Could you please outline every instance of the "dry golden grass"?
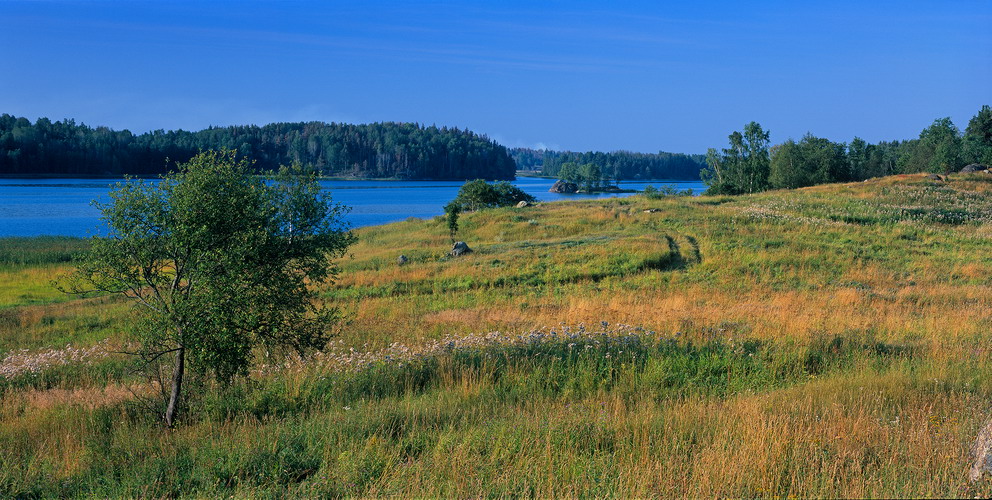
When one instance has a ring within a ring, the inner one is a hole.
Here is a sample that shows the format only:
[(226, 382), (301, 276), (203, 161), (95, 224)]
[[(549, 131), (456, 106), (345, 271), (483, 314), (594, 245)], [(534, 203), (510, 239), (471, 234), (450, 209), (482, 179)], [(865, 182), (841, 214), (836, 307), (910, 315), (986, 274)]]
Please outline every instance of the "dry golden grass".
[(114, 383), (103, 386), (97, 386), (70, 388), (31, 389), (17, 393), (15, 397), (4, 400), (4, 404), (17, 409), (17, 413), (51, 409), (57, 406), (69, 406), (76, 405), (89, 409), (113, 405), (143, 395), (148, 395), (150, 390), (147, 385), (126, 385)]
[[(168, 434), (127, 415), (124, 391), (132, 379), (49, 387), (13, 386), (3, 393), (0, 461), (18, 466), (18, 477), (0, 475), (0, 485), (46, 485), (44, 475), (75, 480), (74, 495), (429, 496), (820, 497), (927, 497), (989, 495), (990, 483), (967, 484), (967, 448), (988, 413), (992, 386), (992, 274), (992, 202), (988, 177), (952, 176), (946, 184), (908, 175), (750, 196), (583, 201), (464, 214), (459, 236), (476, 251), (460, 258), (444, 257), (451, 243), (442, 219), (358, 229), (359, 241), (341, 263), (341, 280), (322, 291), (349, 316), (340, 341), (359, 350), (377, 350), (395, 342), (416, 345), (453, 335), (494, 330), (517, 332), (561, 325), (618, 323), (641, 326), (686, 343), (738, 346), (747, 341), (782, 349), (766, 363), (797, 363), (803, 371), (764, 385), (746, 385), (729, 369), (719, 379), (670, 394), (634, 372), (619, 375), (614, 386), (554, 393), (532, 389), (553, 372), (555, 361), (528, 360), (506, 365), (497, 380), (490, 367), (474, 371), (457, 369), (452, 358), (439, 358), (432, 385), (390, 396), (371, 394), (346, 401), (311, 395), (330, 373), (277, 372), (232, 396), (209, 384), (202, 395), (207, 411), (188, 426)], [(86, 302), (17, 306), (0, 319), (0, 331), (9, 349), (66, 337), (66, 326), (93, 314), (102, 320), (85, 339), (108, 337), (127, 314), (122, 304), (92, 299)], [(824, 369), (802, 367), (838, 339), (855, 353)], [(122, 475), (112, 488), (94, 479), (119, 466), (144, 478), (141, 485)], [(88, 453), (127, 453), (134, 447), (134, 463), (94, 457)], [(301, 478), (277, 475), (296, 466), (310, 474)], [(248, 409), (228, 414), (225, 397)], [(114, 444), (95, 452), (100, 438)], [(400, 253), (410, 258), (405, 266), (395, 264)], [(304, 401), (313, 406), (300, 408), (284, 402)], [(44, 279), (46, 269), (23, 279)]]

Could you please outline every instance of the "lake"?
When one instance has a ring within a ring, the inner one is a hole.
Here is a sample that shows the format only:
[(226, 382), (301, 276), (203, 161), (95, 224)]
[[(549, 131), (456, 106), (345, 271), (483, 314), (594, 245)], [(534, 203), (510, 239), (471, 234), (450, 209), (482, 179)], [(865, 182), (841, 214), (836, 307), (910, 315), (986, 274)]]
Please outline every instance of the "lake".
[[(101, 225), (98, 211), (89, 204), (93, 200), (109, 201), (108, 192), (117, 179), (67, 179), (0, 179), (0, 236), (36, 236), (40, 235), (85, 236), (96, 234)], [(357, 180), (353, 181), (320, 181), (323, 187), (330, 190), (334, 201), (353, 208), (345, 219), (354, 227), (375, 225), (405, 220), (410, 217), (428, 218), (442, 214), (444, 205), (454, 198), (463, 183), (458, 181), (392, 181)], [(538, 178), (521, 177), (512, 183), (542, 201), (552, 201), (631, 196), (627, 193), (586, 195), (580, 194), (565, 195), (547, 192), (555, 180)], [(670, 184), (681, 190), (692, 189), (697, 195), (706, 188), (700, 181), (654, 180), (621, 182), (620, 188), (642, 190), (647, 184), (657, 187)]]

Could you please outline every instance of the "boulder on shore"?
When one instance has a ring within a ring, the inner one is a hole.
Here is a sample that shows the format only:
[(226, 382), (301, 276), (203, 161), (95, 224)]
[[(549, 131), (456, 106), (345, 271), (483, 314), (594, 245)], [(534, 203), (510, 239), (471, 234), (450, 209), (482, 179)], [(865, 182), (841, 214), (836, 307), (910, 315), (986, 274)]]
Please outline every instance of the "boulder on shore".
[(985, 171), (989, 170), (988, 166), (976, 163), (973, 163), (968, 165), (961, 169), (960, 173), (971, 173)]
[(454, 244), (448, 255), (455, 257), (465, 254), (473, 252), (464, 241), (459, 241)]
[(564, 194), (572, 194), (578, 192), (578, 184), (561, 180), (557, 180), (554, 184), (549, 190), (549, 192)]

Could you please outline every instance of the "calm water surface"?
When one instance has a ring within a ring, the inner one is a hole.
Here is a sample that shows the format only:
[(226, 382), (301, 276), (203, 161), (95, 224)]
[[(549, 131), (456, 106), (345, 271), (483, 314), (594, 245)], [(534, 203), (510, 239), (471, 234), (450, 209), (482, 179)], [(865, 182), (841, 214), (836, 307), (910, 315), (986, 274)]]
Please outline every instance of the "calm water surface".
[[(108, 193), (117, 179), (0, 179), (0, 236), (29, 236), (46, 235), (85, 236), (102, 233), (98, 210), (89, 205), (92, 200), (109, 201)], [(333, 200), (353, 208), (345, 219), (354, 227), (374, 225), (405, 220), (410, 217), (429, 218), (443, 213), (442, 207), (456, 196), (462, 182), (452, 181), (320, 181), (323, 187), (330, 190)], [(514, 184), (541, 201), (549, 201), (627, 196), (631, 194), (564, 195), (547, 192), (555, 180), (534, 178), (518, 178)], [(649, 184), (657, 187), (671, 183), (681, 190), (691, 189), (698, 194), (706, 188), (700, 181), (656, 180), (644, 182), (621, 182), (621, 188), (641, 190)]]

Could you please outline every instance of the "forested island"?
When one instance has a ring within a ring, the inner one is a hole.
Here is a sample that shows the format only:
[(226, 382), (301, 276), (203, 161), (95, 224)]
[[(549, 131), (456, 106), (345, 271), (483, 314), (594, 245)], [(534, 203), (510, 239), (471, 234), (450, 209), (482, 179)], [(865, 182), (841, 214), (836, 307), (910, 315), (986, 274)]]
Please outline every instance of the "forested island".
[(317, 122), (276, 123), (261, 126), (251, 125), (208, 128), (200, 131), (158, 130), (140, 134), (103, 127), (91, 127), (70, 119), (56, 121), (41, 117), (33, 123), (26, 118), (3, 114), (0, 118), (0, 175), (61, 175), (106, 176), (159, 174), (168, 170), (170, 163), (187, 161), (202, 150), (231, 148), (254, 160), (257, 170), (263, 171), (294, 163), (314, 166), (325, 176), (356, 178), (384, 178), (418, 180), (514, 179), (516, 167), (506, 148), (485, 136), (466, 130), (409, 123), (385, 122), (359, 125)]
[(539, 150), (524, 148), (512, 148), (510, 152), (519, 169), (537, 171), (546, 176), (559, 177), (563, 165), (570, 164), (592, 164), (598, 166), (604, 178), (614, 180), (653, 179), (678, 179), (695, 180), (700, 178), (700, 170), (705, 167), (705, 156), (666, 152), (652, 153), (641, 153), (626, 151), (600, 152), (596, 151), (582, 152)]

